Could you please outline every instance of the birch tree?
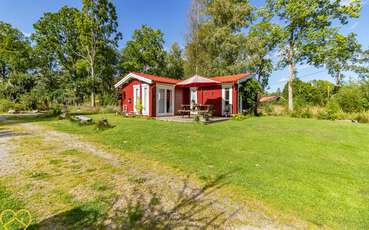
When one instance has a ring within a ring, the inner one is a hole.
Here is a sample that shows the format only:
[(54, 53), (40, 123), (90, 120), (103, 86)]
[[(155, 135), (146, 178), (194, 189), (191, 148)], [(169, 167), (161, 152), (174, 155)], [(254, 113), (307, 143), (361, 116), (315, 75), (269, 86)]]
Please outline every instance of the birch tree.
[(107, 50), (111, 49), (115, 50), (117, 48), (118, 42), (122, 35), (117, 30), (118, 26), (116, 10), (114, 5), (111, 0), (83, 0), (82, 14), (78, 21), (78, 25), (80, 36), (79, 35), (80, 43), (80, 47), (77, 54), (85, 61), (88, 67), (88, 71), (90, 76), (89, 80), (91, 89), (91, 106), (96, 107), (96, 95), (99, 81), (102, 76), (104, 66), (98, 64), (104, 63), (100, 61), (104, 58), (104, 54)]
[(293, 111), (293, 94), (292, 81), (296, 78), (297, 70), (296, 65), (306, 63), (315, 65), (319, 63), (314, 62), (314, 57), (320, 53), (323, 53), (327, 43), (332, 33), (337, 33), (337, 26), (348, 23), (349, 18), (355, 17), (359, 17), (361, 6), (361, 0), (353, 0), (349, 1), (339, 0), (288, 0), (266, 0), (266, 11), (269, 12), (269, 17), (274, 18), (278, 20), (283, 36), (280, 41), (279, 48), (281, 56), (280, 67), (288, 67), (289, 76), (288, 85), (288, 107), (289, 111)]

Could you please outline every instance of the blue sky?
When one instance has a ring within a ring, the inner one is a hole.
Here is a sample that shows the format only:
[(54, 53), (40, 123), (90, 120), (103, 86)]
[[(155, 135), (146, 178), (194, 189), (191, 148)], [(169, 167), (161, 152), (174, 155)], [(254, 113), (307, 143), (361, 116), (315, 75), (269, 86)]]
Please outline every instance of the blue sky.
[[(185, 36), (187, 29), (187, 16), (190, 5), (190, 0), (115, 0), (115, 3), (119, 18), (119, 29), (123, 35), (123, 39), (120, 44), (122, 48), (127, 40), (129, 40), (134, 29), (138, 28), (143, 24), (145, 24), (162, 31), (165, 35), (166, 47), (169, 47), (173, 42), (177, 42), (183, 47), (185, 43)], [(54, 12), (66, 5), (81, 8), (81, 0), (1, 0), (0, 16), (0, 20), (11, 24), (26, 34), (32, 33), (33, 29), (32, 25), (41, 17), (44, 12)], [(364, 4), (362, 15), (359, 19), (352, 20), (349, 24), (342, 27), (341, 30), (344, 33), (354, 32), (358, 34), (358, 38), (365, 48), (369, 48), (369, 0), (363, 0)], [(321, 79), (331, 80), (331, 78), (324, 69), (318, 69), (308, 66), (299, 66), (298, 71), (298, 75), (302, 80)], [(274, 72), (270, 81), (270, 87), (272, 91), (278, 88), (282, 88), (288, 75), (286, 69), (282, 69)], [(252, 4), (259, 6), (263, 3), (259, 0), (251, 0)], [(355, 75), (347, 73), (348, 77)]]

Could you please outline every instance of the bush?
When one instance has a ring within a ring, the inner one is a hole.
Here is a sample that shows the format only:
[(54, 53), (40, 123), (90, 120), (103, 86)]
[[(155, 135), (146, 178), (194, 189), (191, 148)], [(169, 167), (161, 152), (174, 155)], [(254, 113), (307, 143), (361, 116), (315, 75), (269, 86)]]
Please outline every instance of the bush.
[(51, 108), (52, 114), (56, 116), (56, 115), (60, 115), (62, 112), (62, 107), (60, 105), (56, 104), (57, 105), (53, 105)]
[(113, 113), (120, 112), (120, 111), (119, 107), (111, 105), (109, 106), (108, 106), (101, 108), (101, 113)]
[(20, 97), (20, 102), (24, 107), (25, 109), (29, 110), (33, 110), (38, 108), (38, 101), (36, 97), (30, 94), (25, 94)]
[(12, 102), (6, 99), (0, 99), (0, 112), (6, 112), (10, 110), (10, 109), (14, 109), (15, 103)]
[(25, 110), (26, 109), (24, 105), (19, 103), (15, 103), (12, 109), (20, 111), (18, 110)]
[(324, 110), (320, 111), (318, 115), (318, 119), (331, 120), (335, 120), (338, 118), (338, 114), (341, 110), (339, 105), (337, 101), (335, 99), (331, 99), (327, 104)]
[(354, 119), (351, 120), (355, 120), (359, 122), (360, 123), (369, 123), (369, 116), (368, 112), (361, 112), (363, 113), (358, 113), (354, 115)]
[(346, 112), (350, 113), (355, 112), (359, 112), (363, 111), (368, 108), (368, 101), (365, 96), (359, 85), (355, 84), (351, 84), (349, 85), (341, 87), (335, 97), (339, 105), (345, 113)]
[(237, 121), (241, 121), (246, 119), (250, 117), (251, 116), (241, 114), (237, 114), (233, 116), (232, 119)]
[(292, 117), (299, 118), (313, 118), (313, 114), (309, 107), (301, 108), (301, 107), (297, 109), (290, 113), (291, 118)]

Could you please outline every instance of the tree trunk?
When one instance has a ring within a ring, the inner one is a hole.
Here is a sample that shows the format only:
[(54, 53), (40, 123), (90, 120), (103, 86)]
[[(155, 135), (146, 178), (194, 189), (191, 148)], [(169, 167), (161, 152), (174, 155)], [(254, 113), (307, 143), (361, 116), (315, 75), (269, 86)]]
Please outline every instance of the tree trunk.
[(96, 93), (95, 80), (95, 73), (94, 64), (93, 60), (91, 60), (90, 69), (91, 67), (91, 72), (92, 84), (91, 101), (91, 105), (92, 107), (96, 107), (96, 98), (95, 91)]
[(336, 75), (336, 86), (339, 87), (340, 87), (342, 83), (341, 78), (341, 74), (339, 71)]
[(293, 81), (296, 77), (296, 67), (293, 58), (293, 54), (291, 49), (290, 47), (289, 54), (289, 61), (288, 68), (289, 72), (288, 89), (288, 111), (291, 112), (292, 112), (294, 108), (293, 107), (293, 89), (292, 85)]
[(254, 115), (256, 116), (260, 115), (258, 113), (259, 99), (259, 92), (257, 92), (255, 96), (254, 109)]

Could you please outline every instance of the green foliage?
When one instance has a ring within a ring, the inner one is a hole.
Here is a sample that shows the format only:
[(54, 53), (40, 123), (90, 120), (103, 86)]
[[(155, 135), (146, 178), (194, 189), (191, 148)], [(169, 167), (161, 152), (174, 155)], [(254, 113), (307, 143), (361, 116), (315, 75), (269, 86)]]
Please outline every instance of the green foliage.
[[(292, 86), (294, 90), (294, 106), (299, 107), (308, 105), (325, 106), (332, 95), (334, 95), (336, 88), (331, 82), (323, 80), (316, 80), (305, 82), (299, 79), (294, 79), (292, 82)], [(284, 86), (283, 93), (283, 98), (288, 98), (288, 83)]]
[(170, 51), (166, 56), (166, 61), (165, 76), (171, 77), (177, 79), (183, 79), (184, 77), (184, 61), (182, 55), (182, 51), (178, 44), (177, 43), (173, 43)]
[(29, 42), (27, 38), (18, 30), (14, 28), (9, 24), (0, 21), (0, 82), (9, 78), (11, 74), (25, 73), (33, 65), (32, 58), (32, 50)]
[(313, 118), (313, 114), (310, 109), (309, 107), (301, 108), (302, 107), (297, 107), (294, 111), (290, 113), (291, 118), (292, 117), (299, 118)]
[(30, 94), (25, 94), (20, 97), (20, 102), (27, 110), (31, 110), (36, 109), (41, 107), (39, 106), (38, 105), (38, 100), (36, 96), (35, 98), (35, 95), (28, 93)]
[(9, 110), (14, 108), (15, 103), (7, 99), (0, 99), (0, 112), (5, 112), (9, 111)]
[(369, 113), (367, 112), (363, 112), (359, 113), (353, 114), (353, 120), (355, 120), (360, 123), (369, 123)]
[(139, 96), (136, 100), (136, 103), (135, 108), (138, 114), (141, 114), (142, 112), (143, 106), (142, 101), (140, 97)]
[(253, 14), (253, 10), (248, 1), (228, 0), (216, 0), (210, 1), (194, 0), (191, 11), (189, 16), (190, 30), (187, 37), (187, 41), (185, 53), (186, 58), (185, 69), (185, 76), (193, 76), (195, 73), (206, 76), (210, 76), (227, 74), (244, 72), (247, 60), (243, 58), (245, 53), (245, 37), (240, 31), (250, 25)]
[(361, 85), (355, 83), (351, 83), (342, 87), (341, 87), (335, 97), (338, 103), (344, 112), (360, 112), (369, 109), (369, 98), (368, 96), (369, 92), (365, 90), (367, 89), (366, 88), (361, 86)]
[(261, 91), (261, 87), (257, 80), (253, 78), (252, 78), (248, 80), (244, 82), (243, 82), (240, 88), (240, 94), (241, 96), (242, 94), (245, 105), (245, 109), (247, 110), (247, 113), (252, 113), (252, 111), (253, 111), (258, 99), (257, 98), (259, 94)]
[(280, 31), (278, 27), (268, 21), (262, 21), (251, 27), (249, 32), (247, 36), (246, 45), (246, 51), (249, 59), (247, 64), (248, 70), (254, 73), (257, 77), (257, 79), (263, 90), (268, 86), (269, 78), (273, 70), (273, 65), (270, 53), (274, 50), (278, 42), (280, 35)]
[(117, 63), (116, 51), (121, 35), (117, 30), (118, 26), (116, 9), (112, 1), (104, 0), (83, 0), (82, 12), (81, 13), (77, 20), (79, 46), (77, 50), (78, 55), (87, 63), (89, 76), (87, 81), (91, 95), (91, 104), (94, 108), (96, 105), (96, 95), (100, 90), (107, 91), (113, 91), (113, 77), (115, 73), (115, 66)]
[(136, 29), (133, 33), (132, 40), (128, 41), (126, 46), (122, 52), (122, 59), (120, 64), (123, 72), (125, 73), (133, 71), (136, 72), (143, 72), (151, 74), (155, 74), (160, 75), (165, 73), (165, 63), (166, 53), (164, 49), (164, 42), (163, 33), (159, 30), (155, 30), (148, 26), (144, 25), (139, 29)]
[[(355, 17), (359, 17), (361, 8), (361, 0), (355, 0), (344, 3), (342, 0), (334, 1), (308, 0), (302, 1), (266, 0), (266, 6), (262, 11), (266, 18), (277, 18), (281, 33), (279, 41), (279, 48), (281, 56), (280, 67), (289, 67), (289, 85), (295, 79), (297, 73), (296, 64), (312, 64), (318, 66), (324, 64), (328, 47), (334, 45), (332, 41), (338, 36), (339, 38), (338, 28), (340, 24), (347, 24), (349, 18)], [(294, 87), (290, 85), (288, 97), (289, 110), (293, 110), (293, 91)], [(333, 57), (327, 57), (328, 60)], [(336, 37), (331, 35), (337, 35)]]
[(346, 36), (337, 33), (333, 35), (333, 38), (329, 40), (329, 41), (323, 52), (325, 66), (328, 70), (329, 74), (336, 80), (336, 85), (341, 87), (343, 76), (342, 71), (349, 71), (351, 68), (351, 62), (354, 61), (355, 54), (360, 53), (361, 47), (356, 38), (356, 34), (352, 33)]
[(319, 119), (331, 120), (335, 120), (338, 118), (338, 114), (341, 110), (340, 106), (336, 99), (332, 98), (327, 104), (324, 110), (319, 113), (318, 116)]
[(240, 121), (250, 118), (250, 116), (248, 115), (241, 114), (237, 114), (233, 116), (232, 117), (233, 120)]

